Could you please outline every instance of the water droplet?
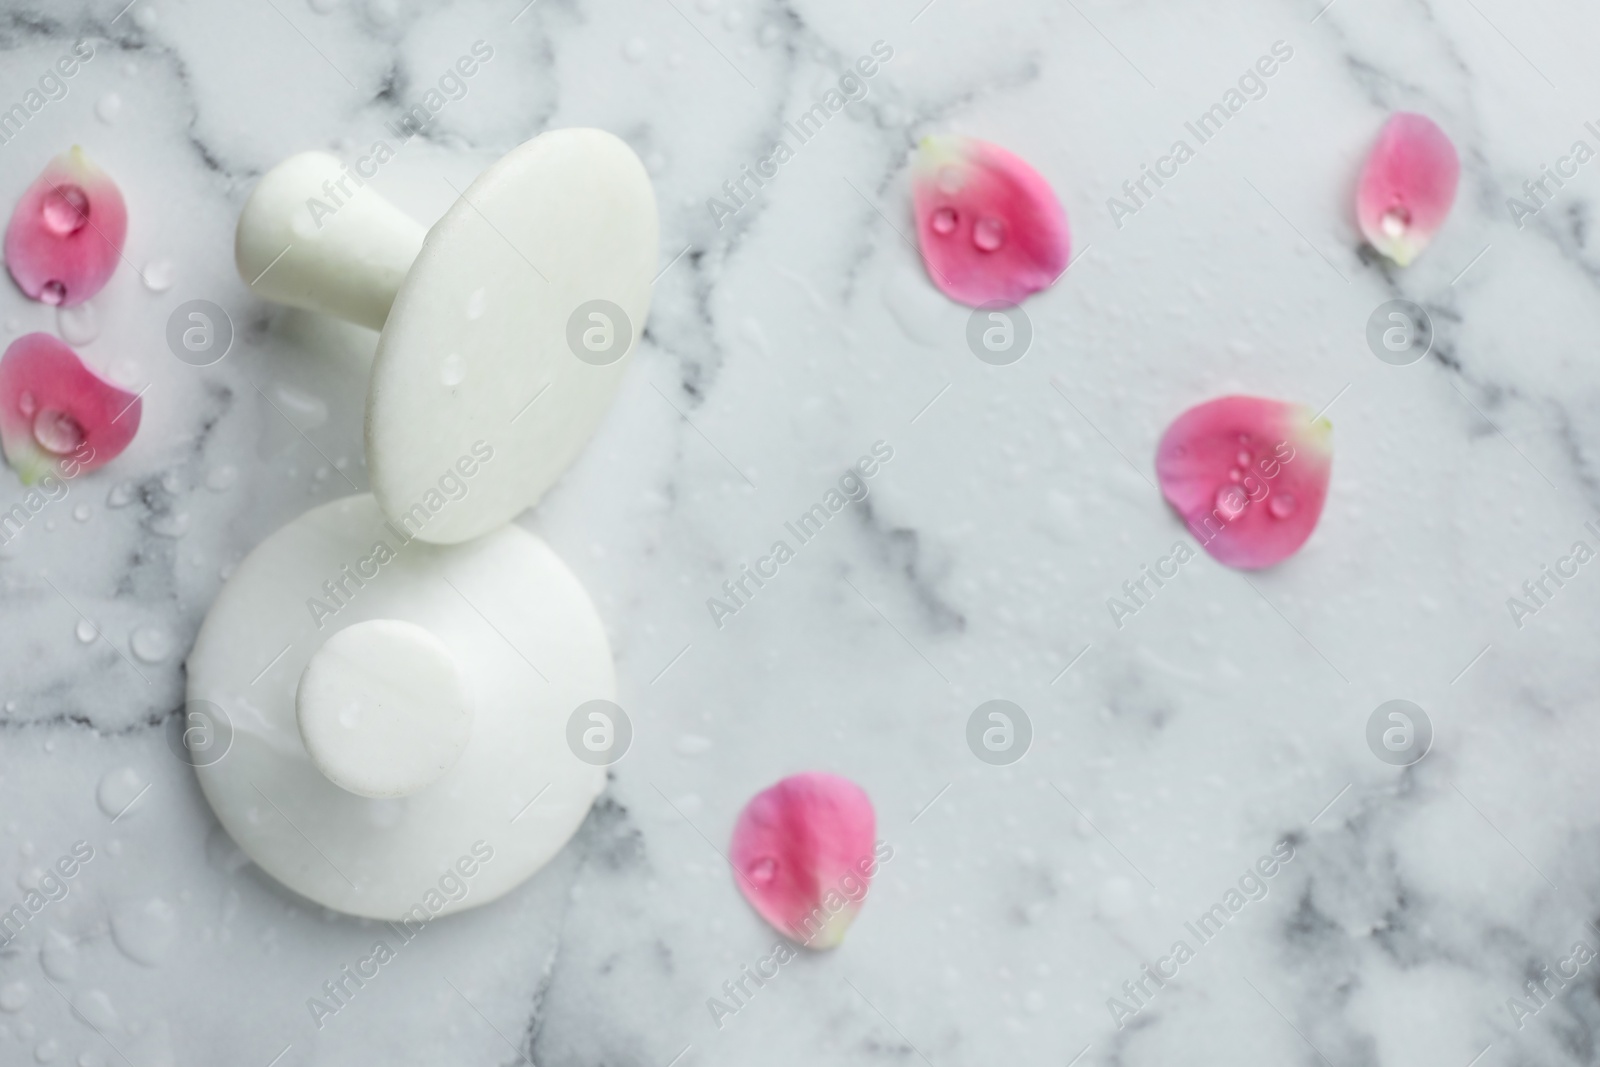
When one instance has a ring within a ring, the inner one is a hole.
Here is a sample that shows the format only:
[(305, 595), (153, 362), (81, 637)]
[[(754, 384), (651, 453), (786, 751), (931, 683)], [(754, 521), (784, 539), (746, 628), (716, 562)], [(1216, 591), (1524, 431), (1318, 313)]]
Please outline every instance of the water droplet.
[(63, 183), (54, 187), (44, 197), (40, 208), (44, 225), (53, 233), (63, 236), (74, 233), (87, 225), (89, 214), (89, 198), (81, 187), (70, 183)]
[(95, 106), (95, 114), (103, 122), (109, 125), (115, 121), (121, 111), (123, 104), (121, 97), (115, 92), (108, 92), (99, 98)]
[(1386, 212), (1380, 219), (1380, 228), (1386, 236), (1393, 238), (1402, 235), (1410, 224), (1410, 212), (1402, 206), (1397, 206)]
[(484, 313), (486, 306), (486, 288), (480, 287), (470, 294), (466, 306), (466, 315), (469, 320), (479, 319)]
[(159, 536), (175, 539), (182, 537), (187, 531), (191, 519), (187, 512), (172, 512), (156, 516), (150, 520), (149, 529)]
[(37, 409), (37, 403), (32, 393), (28, 391), (24, 391), (19, 397), (18, 401), (20, 412), (26, 416), (30, 416), (34, 414)]
[(440, 380), (446, 386), (452, 387), (459, 384), (464, 380), (465, 374), (464, 362), (458, 353), (450, 353), (442, 362), (440, 370)]
[(135, 656), (144, 663), (153, 664), (161, 662), (170, 657), (173, 643), (169, 633), (160, 627), (146, 624), (135, 629), (130, 638), (130, 646)]
[(1242, 481), (1243, 474), (1241, 470), (1235, 468), (1230, 470), (1229, 475), (1231, 481), (1236, 482)]
[(1215, 499), (1215, 507), (1224, 519), (1230, 521), (1243, 512), (1248, 502), (1248, 498), (1240, 487), (1232, 485), (1228, 485), (1219, 490)]
[(101, 777), (96, 790), (96, 803), (106, 815), (114, 818), (125, 813), (148, 785), (138, 771), (128, 765), (109, 770)]
[(59, 306), (65, 298), (66, 289), (64, 284), (56, 280), (46, 281), (41, 289), (40, 299), (43, 303), (53, 306)]
[(74, 1013), (97, 1029), (103, 1031), (111, 1030), (117, 1027), (120, 1021), (113, 1005), (106, 993), (97, 989), (91, 989), (82, 994), (73, 1005)]
[(142, 274), (143, 281), (147, 288), (153, 292), (163, 292), (171, 288), (175, 279), (175, 265), (168, 259), (157, 259), (146, 265)]
[(206, 487), (216, 492), (222, 492), (232, 487), (236, 482), (238, 473), (237, 468), (231, 465), (224, 465), (213, 469), (208, 472), (205, 479)]
[(998, 218), (983, 217), (975, 224), (972, 237), (974, 245), (980, 250), (986, 252), (994, 252), (1002, 247), (1006, 238), (1005, 223)]
[(79, 956), (75, 942), (57, 930), (48, 930), (40, 952), (40, 964), (47, 976), (58, 982), (70, 981), (76, 977), (78, 970)]
[(96, 627), (88, 619), (80, 619), (75, 628), (75, 636), (80, 643), (87, 644), (93, 642), (98, 634)]
[(645, 56), (647, 51), (646, 43), (642, 38), (632, 37), (624, 44), (623, 55), (631, 62), (641, 62)]
[(1269, 513), (1275, 518), (1283, 519), (1293, 514), (1296, 508), (1296, 501), (1292, 494), (1286, 493), (1279, 493), (1272, 496), (1268, 506)]
[(273, 388), (277, 401), (286, 416), (293, 425), (302, 431), (310, 430), (323, 424), (328, 419), (328, 408), (326, 402), (314, 394), (285, 383), (279, 383)]
[(46, 408), (39, 411), (34, 421), (33, 432), (35, 439), (42, 448), (57, 455), (63, 455), (73, 452), (84, 442), (85, 435), (81, 425), (71, 415), (53, 408)]
[(948, 235), (955, 230), (958, 219), (957, 213), (950, 207), (942, 207), (935, 211), (931, 220), (931, 227), (937, 234)]
[(32, 988), (26, 981), (15, 980), (0, 986), (0, 1010), (13, 1013), (21, 1010), (31, 999)]
[(116, 509), (127, 506), (132, 501), (133, 489), (130, 483), (122, 482), (113, 486), (108, 494), (106, 503), (109, 508)]
[(93, 342), (100, 335), (100, 326), (97, 313), (92, 302), (86, 302), (70, 307), (58, 306), (56, 314), (58, 332), (62, 339), (75, 346), (82, 346)]
[(1240, 450), (1236, 455), (1236, 462), (1241, 467), (1246, 468), (1250, 465), (1252, 457), (1250, 452), (1245, 450)]
[(777, 874), (777, 861), (771, 857), (763, 857), (754, 863), (750, 868), (748, 874), (751, 881), (759, 885), (765, 885), (771, 883)]
[(91, 516), (91, 510), (88, 504), (84, 503), (79, 503), (74, 509), (73, 513), (73, 518), (80, 523), (87, 522)]
[(158, 964), (170, 948), (177, 934), (177, 915), (172, 906), (160, 898), (152, 898), (145, 901), (126, 904), (113, 911), (111, 917), (111, 930), (113, 939), (119, 949), (129, 958), (138, 963), (152, 967)]

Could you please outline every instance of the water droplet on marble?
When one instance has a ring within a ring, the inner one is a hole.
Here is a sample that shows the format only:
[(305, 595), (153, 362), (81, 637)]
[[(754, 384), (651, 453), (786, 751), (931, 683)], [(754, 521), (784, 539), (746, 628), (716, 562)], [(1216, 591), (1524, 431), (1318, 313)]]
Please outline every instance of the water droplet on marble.
[(176, 937), (177, 929), (177, 915), (172, 906), (160, 898), (152, 898), (141, 902), (132, 902), (119, 906), (111, 914), (111, 930), (114, 943), (130, 960), (153, 968), (165, 957)]
[(19, 979), (0, 985), (0, 1010), (13, 1013), (21, 1010), (31, 1000), (32, 987), (25, 981)]
[(108, 995), (99, 989), (90, 989), (77, 998), (73, 1006), (74, 1013), (90, 1025), (103, 1032), (114, 1029), (120, 1024), (119, 1017)]
[(328, 419), (328, 408), (326, 402), (316, 395), (286, 383), (279, 383), (273, 388), (277, 401), (285, 416), (302, 432), (322, 425)]
[(236, 483), (238, 473), (237, 468), (231, 465), (224, 465), (213, 469), (208, 472), (205, 479), (206, 487), (216, 492), (226, 491)]
[(1001, 219), (990, 217), (983, 217), (978, 220), (973, 229), (973, 243), (980, 251), (989, 252), (997, 251), (1004, 245), (1006, 238), (1005, 224)]
[(175, 279), (175, 266), (171, 260), (163, 259), (158, 259), (147, 264), (142, 273), (143, 282), (148, 289), (153, 292), (163, 292), (171, 288)]
[(124, 482), (113, 486), (107, 495), (107, 507), (117, 509), (127, 506), (132, 500), (133, 490), (131, 484)]
[(77, 623), (75, 629), (75, 636), (80, 643), (88, 644), (94, 641), (98, 635), (96, 627), (87, 619), (80, 619)]
[(130, 646), (136, 658), (147, 664), (156, 664), (168, 659), (172, 653), (173, 642), (167, 631), (160, 627), (146, 624), (135, 629), (130, 638)]
[(80, 523), (85, 523), (91, 518), (91, 511), (88, 504), (84, 503), (79, 503), (74, 509), (73, 513), (73, 518)]
[(675, 744), (675, 751), (679, 754), (685, 756), (697, 756), (709, 750), (712, 746), (712, 741), (702, 736), (691, 734), (684, 734), (679, 737)]
[(464, 380), (465, 374), (464, 362), (458, 353), (449, 353), (442, 362), (440, 369), (440, 381), (449, 388), (458, 385)]
[(39, 1043), (34, 1050), (34, 1056), (37, 1062), (44, 1064), (54, 1062), (60, 1051), (59, 1042), (52, 1037)]
[(942, 235), (948, 235), (955, 230), (958, 219), (957, 213), (950, 207), (941, 207), (934, 212), (930, 224), (935, 233)]
[(101, 777), (96, 790), (96, 803), (108, 817), (115, 818), (124, 814), (146, 788), (147, 784), (142, 775), (132, 767), (124, 766), (109, 770)]
[(174, 539), (181, 538), (187, 532), (190, 522), (190, 515), (186, 512), (172, 512), (153, 517), (149, 523), (149, 529), (159, 536)]
[(59, 931), (53, 929), (46, 932), (44, 943), (40, 950), (40, 964), (47, 977), (59, 982), (70, 981), (77, 976), (79, 961), (79, 953), (75, 942)]
[(1297, 503), (1293, 495), (1288, 493), (1279, 493), (1272, 496), (1268, 506), (1269, 513), (1275, 518), (1282, 519), (1289, 517), (1295, 511)]
[(96, 103), (94, 110), (97, 118), (108, 125), (114, 122), (122, 110), (123, 102), (120, 96), (115, 92), (108, 92), (101, 96)]

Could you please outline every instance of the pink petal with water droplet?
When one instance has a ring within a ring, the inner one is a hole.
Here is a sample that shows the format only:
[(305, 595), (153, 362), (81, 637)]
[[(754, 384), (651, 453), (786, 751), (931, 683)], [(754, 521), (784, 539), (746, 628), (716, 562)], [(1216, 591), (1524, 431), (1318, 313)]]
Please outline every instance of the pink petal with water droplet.
[(1331, 467), (1331, 425), (1305, 406), (1256, 397), (1230, 396), (1206, 402), (1183, 413), (1166, 431), (1157, 450), (1157, 471), (1162, 493), (1208, 552), (1222, 564), (1242, 569), (1258, 569), (1277, 563), (1298, 551), (1314, 530), (1326, 499)]
[(127, 210), (120, 191), (112, 179), (75, 147), (52, 160), (24, 193), (13, 211), (4, 239), (5, 263), (17, 285), (31, 298), (55, 305), (72, 306), (89, 299), (105, 285), (119, 261), (127, 229)]
[(28, 485), (49, 473), (68, 479), (105, 465), (125, 449), (138, 429), (143, 408), (139, 396), (109, 382), (86, 365), (72, 348), (49, 334), (33, 333), (16, 339), (0, 358), (0, 443), (7, 461)]
[(875, 813), (866, 792), (849, 780), (826, 773), (810, 772), (788, 777), (753, 797), (740, 815), (733, 834), (730, 853), (737, 884), (756, 911), (784, 935), (813, 949), (837, 946), (858, 911), (878, 862), (875, 853)]
[(938, 288), (956, 301), (975, 307), (995, 302), (1011, 306), (1052, 284), (1069, 263), (1070, 239), (1065, 213), (1050, 186), (1028, 163), (1001, 147), (962, 135), (927, 137), (921, 142), (911, 181), (919, 245), (928, 273)]
[(1384, 126), (1364, 166), (1358, 187), (1357, 212), (1361, 232), (1372, 246), (1401, 266), (1408, 265), (1431, 241), (1449, 214), (1457, 190), (1460, 168), (1457, 152), (1449, 138), (1431, 119), (1417, 114), (1401, 112), (1393, 114)]

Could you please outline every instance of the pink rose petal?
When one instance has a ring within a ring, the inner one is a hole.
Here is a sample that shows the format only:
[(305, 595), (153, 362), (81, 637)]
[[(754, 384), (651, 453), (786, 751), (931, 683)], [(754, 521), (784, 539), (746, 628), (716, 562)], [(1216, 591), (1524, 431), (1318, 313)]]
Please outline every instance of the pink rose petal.
[(867, 794), (851, 781), (831, 774), (812, 772), (788, 777), (753, 797), (742, 812), (734, 830), (730, 854), (740, 889), (759, 914), (786, 936), (815, 949), (837, 946), (859, 909), (875, 867), (875, 813)]
[(1255, 397), (1229, 396), (1206, 402), (1183, 413), (1166, 431), (1157, 450), (1157, 470), (1162, 492), (1206, 550), (1223, 565), (1253, 570), (1273, 565), (1293, 554), (1310, 536), (1321, 514), (1328, 487), (1331, 465), (1331, 425), (1304, 406)]
[(124, 450), (135, 435), (141, 419), (142, 403), (138, 396), (107, 381), (82, 362), (76, 351), (51, 335), (35, 332), (16, 339), (0, 358), (0, 443), (7, 461), (28, 485), (52, 471), (65, 479), (104, 466)]
[(919, 244), (929, 275), (939, 289), (956, 301), (975, 307), (995, 302), (1010, 306), (1051, 285), (1069, 262), (1070, 240), (1065, 212), (1047, 182), (1025, 161), (998, 146), (964, 136), (948, 135), (924, 138), (913, 170), (913, 198)]
[(1383, 128), (1362, 170), (1357, 197), (1357, 216), (1362, 233), (1373, 247), (1402, 267), (1409, 264), (1429, 244), (1449, 214), (1456, 193), (1460, 168), (1458, 155), (1448, 136), (1428, 117), (1400, 111), (1392, 115)]
[(51, 305), (71, 306), (82, 303), (103, 288), (118, 264), (127, 228), (127, 210), (120, 191), (110, 177), (89, 161), (77, 146), (52, 160), (23, 194), (13, 211), (4, 240), (4, 259), (13, 279), (27, 296)]

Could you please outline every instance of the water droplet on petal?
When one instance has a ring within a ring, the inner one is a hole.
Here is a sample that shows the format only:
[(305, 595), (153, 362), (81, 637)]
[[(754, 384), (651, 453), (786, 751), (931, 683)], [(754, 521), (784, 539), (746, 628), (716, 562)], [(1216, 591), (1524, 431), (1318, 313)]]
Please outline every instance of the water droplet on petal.
[(1404, 233), (1410, 222), (1410, 213), (1406, 208), (1397, 206), (1386, 212), (1380, 219), (1380, 226), (1385, 235), (1392, 238), (1397, 237)]
[(1280, 493), (1273, 496), (1269, 502), (1268, 509), (1270, 514), (1274, 517), (1280, 519), (1286, 518), (1295, 512), (1296, 502), (1292, 494)]
[(1224, 520), (1231, 521), (1244, 511), (1249, 499), (1240, 487), (1228, 484), (1219, 490), (1215, 499), (1215, 507)]
[(66, 293), (65, 285), (57, 280), (49, 280), (41, 287), (40, 298), (41, 302), (54, 306), (59, 305), (64, 301)]
[(85, 436), (83, 428), (71, 415), (53, 408), (47, 408), (38, 412), (33, 425), (34, 438), (42, 448), (59, 456), (73, 452), (83, 443)]
[(760, 886), (770, 883), (775, 877), (777, 872), (777, 861), (771, 857), (763, 857), (751, 865), (748, 873), (749, 879)]
[(980, 251), (993, 252), (1001, 248), (1006, 238), (1004, 222), (998, 218), (986, 217), (980, 219), (975, 225), (973, 231), (973, 243)]
[(81, 187), (70, 183), (62, 183), (57, 185), (44, 197), (40, 208), (45, 226), (55, 234), (65, 236), (82, 229), (88, 223), (89, 198)]
[(951, 208), (946, 207), (936, 210), (931, 219), (931, 228), (940, 235), (948, 235), (954, 231), (958, 220), (957, 213)]
[(1249, 451), (1245, 450), (1240, 450), (1236, 456), (1236, 461), (1239, 466), (1246, 468), (1250, 465), (1252, 457)]
[(33, 395), (30, 391), (23, 391), (18, 398), (19, 409), (22, 414), (26, 416), (30, 416), (34, 414), (37, 409), (36, 401)]

